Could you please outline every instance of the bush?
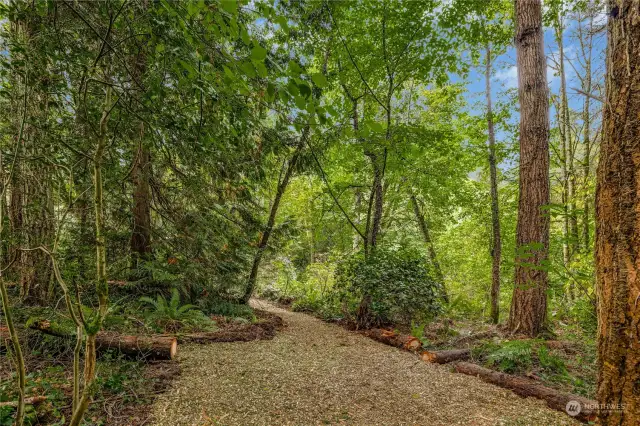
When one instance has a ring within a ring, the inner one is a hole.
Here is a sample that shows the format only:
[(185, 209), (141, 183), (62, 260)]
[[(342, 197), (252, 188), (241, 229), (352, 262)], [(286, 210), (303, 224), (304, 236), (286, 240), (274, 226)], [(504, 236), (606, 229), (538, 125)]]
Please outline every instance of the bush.
[(371, 300), (370, 307), (374, 323), (399, 322), (409, 324), (413, 321), (427, 322), (441, 312), (441, 307), (437, 282), (430, 276), (428, 268), (422, 256), (413, 251), (389, 251), (378, 249), (366, 257), (359, 253), (337, 267), (335, 285), (336, 295), (343, 304), (353, 311), (365, 295)]
[(496, 368), (501, 371), (508, 373), (521, 373), (527, 371), (532, 365), (532, 345), (531, 341), (514, 340), (506, 342), (490, 353), (487, 357), (487, 364)]
[(233, 318), (242, 318), (249, 321), (255, 321), (256, 318), (252, 308), (248, 305), (235, 303), (223, 299), (207, 298), (200, 301), (200, 305), (203, 311), (211, 315), (215, 315)]

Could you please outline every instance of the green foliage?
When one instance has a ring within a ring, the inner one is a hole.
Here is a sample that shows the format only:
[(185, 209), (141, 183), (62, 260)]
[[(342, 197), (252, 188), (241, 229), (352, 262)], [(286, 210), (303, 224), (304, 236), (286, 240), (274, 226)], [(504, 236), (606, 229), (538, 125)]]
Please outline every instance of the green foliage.
[(532, 365), (532, 342), (523, 340), (514, 340), (506, 342), (493, 351), (489, 353), (486, 359), (487, 364), (507, 373), (522, 373), (527, 371)]
[(557, 374), (566, 375), (567, 371), (566, 365), (562, 359), (556, 355), (552, 354), (546, 346), (540, 345), (537, 350), (537, 355), (538, 361), (543, 370), (549, 373), (553, 374)]
[(256, 318), (252, 308), (248, 305), (235, 303), (230, 301), (209, 297), (200, 300), (199, 304), (203, 312), (205, 312), (210, 315), (223, 316), (233, 318), (242, 318), (249, 321), (255, 322)]
[(174, 332), (184, 330), (205, 330), (212, 329), (214, 325), (213, 321), (208, 317), (194, 305), (188, 304), (180, 305), (180, 296), (178, 290), (174, 288), (170, 300), (159, 294), (155, 299), (145, 296), (140, 298), (140, 301), (152, 308), (146, 311), (145, 316), (148, 323), (155, 329), (159, 331), (163, 331)]
[(355, 255), (339, 265), (336, 274), (336, 280), (335, 289), (339, 300), (353, 303), (358, 301), (366, 295), (371, 298), (371, 307), (377, 322), (382, 323), (398, 321), (407, 324), (414, 320), (419, 321), (429, 320), (442, 311), (438, 293), (438, 285), (431, 276), (422, 256), (418, 253), (406, 250), (396, 251), (377, 249), (366, 258), (361, 254)]

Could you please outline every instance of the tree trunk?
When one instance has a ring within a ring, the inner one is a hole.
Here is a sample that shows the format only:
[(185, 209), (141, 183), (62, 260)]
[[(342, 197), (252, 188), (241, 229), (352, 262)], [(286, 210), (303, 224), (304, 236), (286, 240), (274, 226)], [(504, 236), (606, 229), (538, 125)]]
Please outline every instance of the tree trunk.
[(638, 303), (640, 299), (640, 254), (638, 248), (640, 237), (640, 224), (638, 217), (640, 206), (640, 115), (640, 11), (636, 0), (609, 0), (609, 9), (606, 84), (606, 102), (604, 106), (603, 123), (604, 132), (597, 175), (596, 204), (596, 269), (598, 300), (598, 402), (622, 409), (604, 410), (599, 411), (599, 422), (603, 425), (636, 425), (640, 416), (640, 311)]
[(477, 377), (486, 382), (511, 390), (515, 393), (523, 397), (533, 397), (544, 400), (550, 408), (566, 413), (570, 403), (580, 406), (580, 411), (574, 416), (578, 419), (586, 422), (594, 419), (596, 402), (579, 396), (566, 393), (552, 389), (530, 379), (498, 372), (467, 362), (458, 362), (454, 366), (456, 372)]
[(517, 251), (515, 273), (515, 283), (508, 325), (509, 330), (532, 336), (536, 335), (542, 330), (546, 316), (548, 277), (546, 267), (549, 238), (549, 217), (543, 208), (549, 204), (549, 119), (548, 90), (546, 78), (546, 61), (543, 42), (542, 7), (540, 0), (515, 0), (516, 35), (515, 39), (518, 68), (520, 112), (520, 155), (518, 216), (516, 234), (516, 243)]
[[(132, 266), (137, 268), (137, 260), (149, 260), (152, 251), (151, 246), (151, 197), (149, 181), (151, 166), (151, 159), (149, 151), (141, 140), (138, 146), (133, 172), (133, 183), (134, 187), (133, 196), (133, 225), (131, 241), (131, 249), (134, 257)], [(140, 127), (140, 138), (142, 139), (144, 131), (144, 126), (141, 122)]]
[(253, 262), (245, 292), (242, 298), (242, 302), (246, 304), (251, 297), (255, 288), (258, 273), (262, 257), (266, 248), (276, 220), (277, 213), (281, 199), (284, 194), (295, 169), (301, 152), (309, 133), (308, 125), (303, 131), (297, 146), (294, 152), (288, 162), (284, 175), (278, 184), (274, 200), (271, 206), (270, 212), (266, 226), (261, 234), (256, 253)]
[(414, 213), (428, 250), (430, 262), (434, 269), (440, 288), (440, 295), (445, 302), (445, 303), (449, 303), (449, 299), (444, 280), (443, 274), (436, 256), (435, 248), (431, 239), (428, 227), (423, 215), (421, 214), (418, 202), (414, 194), (412, 194), (411, 197)]
[(570, 200), (569, 191), (569, 174), (568, 161), (569, 157), (568, 124), (567, 109), (565, 108), (566, 94), (566, 84), (564, 66), (563, 33), (560, 15), (558, 15), (555, 20), (556, 41), (559, 48), (559, 72), (561, 76), (560, 99), (556, 106), (559, 131), (561, 140), (561, 165), (562, 193), (561, 198), (563, 214), (562, 218), (563, 222), (563, 263), (565, 268), (569, 267), (571, 259), (570, 239), (570, 211), (569, 206)]
[(488, 154), (490, 173), (491, 210), (492, 214), (492, 244), (491, 248), (492, 264), (491, 308), (490, 316), (493, 323), (497, 324), (499, 320), (500, 267), (501, 261), (501, 248), (502, 250), (499, 210), (498, 188), (496, 158), (495, 134), (492, 109), (491, 92), (491, 54), (490, 45), (487, 45), (486, 52), (486, 88), (487, 110), (488, 144)]
[(367, 154), (371, 161), (374, 173), (374, 177), (372, 186), (373, 200), (373, 207), (370, 233), (369, 236), (369, 243), (368, 245), (370, 250), (374, 250), (377, 244), (378, 236), (382, 222), (383, 206), (382, 166), (379, 162), (378, 155), (371, 152)]
[(584, 64), (584, 76), (582, 80), (582, 89), (585, 94), (583, 108), (583, 136), (584, 156), (582, 165), (583, 169), (583, 200), (584, 208), (582, 232), (583, 235), (582, 240), (584, 244), (584, 251), (588, 253), (591, 249), (590, 232), (590, 218), (591, 204), (592, 200), (590, 195), (589, 186), (591, 166), (591, 116), (590, 112), (592, 87), (591, 66), (593, 43), (593, 13), (590, 13), (589, 20), (589, 26), (585, 34), (582, 23), (580, 21), (578, 32)]
[[(132, 173), (133, 185), (133, 221), (131, 241), (132, 258), (132, 267), (136, 269), (138, 260), (149, 260), (152, 251), (151, 244), (151, 196), (150, 187), (151, 165), (151, 156), (148, 147), (145, 143), (145, 125), (141, 120), (138, 124), (138, 133), (134, 138), (135, 142), (133, 144), (134, 161)], [(145, 47), (141, 46), (134, 60), (132, 73), (141, 86), (144, 91), (143, 79), (146, 72), (147, 64)], [(141, 4), (140, 16), (147, 12), (147, 1), (144, 0)]]

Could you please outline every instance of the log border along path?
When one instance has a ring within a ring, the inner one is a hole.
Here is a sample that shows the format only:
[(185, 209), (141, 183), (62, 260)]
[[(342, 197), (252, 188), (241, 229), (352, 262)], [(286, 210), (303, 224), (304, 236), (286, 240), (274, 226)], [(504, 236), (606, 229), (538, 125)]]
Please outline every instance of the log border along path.
[(182, 372), (168, 391), (160, 396), (154, 405), (150, 424), (164, 426), (193, 425), (313, 425), (330, 424), (373, 425), (575, 425), (581, 424), (565, 414), (547, 408), (544, 402), (533, 398), (522, 399), (510, 391), (482, 382), (479, 378), (453, 373), (450, 366), (425, 363), (411, 353), (376, 342), (368, 338), (304, 314), (286, 311), (263, 301), (252, 301), (253, 306), (282, 316), (287, 326), (271, 340), (181, 346), (177, 359), (181, 362)]

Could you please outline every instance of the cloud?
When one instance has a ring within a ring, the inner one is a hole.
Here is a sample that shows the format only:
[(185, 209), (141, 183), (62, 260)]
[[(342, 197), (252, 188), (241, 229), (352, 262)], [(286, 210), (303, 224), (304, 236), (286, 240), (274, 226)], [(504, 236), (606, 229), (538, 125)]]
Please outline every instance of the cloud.
[(495, 80), (503, 83), (505, 89), (518, 88), (518, 81), (517, 66), (514, 65), (508, 68), (500, 70), (496, 73), (494, 78)]

